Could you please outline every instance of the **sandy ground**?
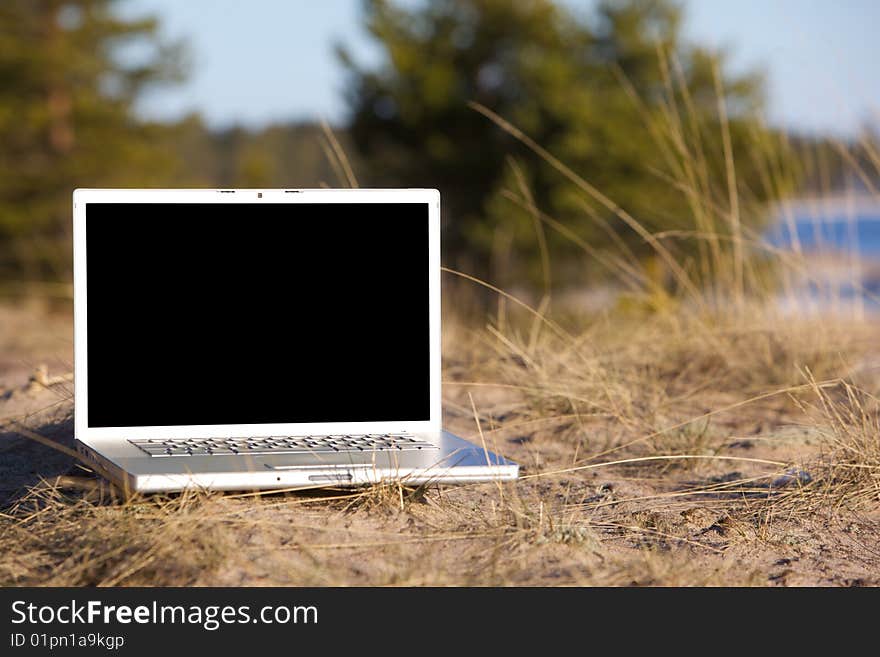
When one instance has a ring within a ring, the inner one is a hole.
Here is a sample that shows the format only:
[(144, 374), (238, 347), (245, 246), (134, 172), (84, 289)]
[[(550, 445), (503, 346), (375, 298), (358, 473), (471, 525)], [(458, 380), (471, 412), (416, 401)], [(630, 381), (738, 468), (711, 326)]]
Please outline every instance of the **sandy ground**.
[[(72, 445), (71, 409), (72, 383), (60, 382), (50, 386), (42, 385), (34, 379), (48, 382), (40, 373), (53, 377), (72, 373), (73, 353), (72, 318), (68, 312), (51, 313), (43, 306), (34, 302), (16, 307), (0, 306), (0, 421), (5, 422), (14, 418), (28, 425), (35, 424), (50, 437), (68, 446)], [(0, 430), (0, 503), (5, 504), (25, 487), (33, 485), (43, 477), (54, 477), (65, 474), (74, 467), (73, 459), (8, 430)]]
[[(72, 446), (72, 385), (62, 378), (72, 370), (71, 317), (34, 308), (5, 308), (0, 311), (0, 416), (6, 425), (0, 434), (0, 583), (7, 585), (79, 584), (188, 585), (573, 585), (880, 585), (880, 502), (853, 510), (812, 504), (813, 497), (797, 492), (819, 476), (806, 465), (824, 449), (821, 432), (807, 427), (785, 403), (770, 403), (725, 417), (711, 426), (712, 455), (731, 458), (625, 464), (585, 468), (580, 451), (618, 443), (626, 429), (585, 418), (580, 426), (518, 414), (505, 391), (467, 385), (457, 353), (447, 354), (444, 395), (446, 425), (466, 438), (480, 440), (473, 409), (489, 446), (522, 464), (522, 479), (515, 483), (411, 490), (392, 486), (357, 492), (336, 490), (266, 495), (243, 494), (175, 496), (122, 503), (107, 486), (68, 456), (18, 433), (22, 425), (63, 446)], [(691, 453), (703, 436), (681, 435)], [(763, 460), (791, 464), (790, 468), (766, 466)]]

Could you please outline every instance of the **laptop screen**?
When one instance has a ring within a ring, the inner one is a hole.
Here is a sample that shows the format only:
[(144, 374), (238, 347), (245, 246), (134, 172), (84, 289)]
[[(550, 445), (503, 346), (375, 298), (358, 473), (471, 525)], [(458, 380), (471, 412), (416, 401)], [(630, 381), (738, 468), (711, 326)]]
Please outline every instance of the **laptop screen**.
[(86, 209), (88, 360), (88, 425), (92, 427), (335, 422), (421, 421), (429, 419), (429, 231), (427, 203), (156, 204), (88, 203)]

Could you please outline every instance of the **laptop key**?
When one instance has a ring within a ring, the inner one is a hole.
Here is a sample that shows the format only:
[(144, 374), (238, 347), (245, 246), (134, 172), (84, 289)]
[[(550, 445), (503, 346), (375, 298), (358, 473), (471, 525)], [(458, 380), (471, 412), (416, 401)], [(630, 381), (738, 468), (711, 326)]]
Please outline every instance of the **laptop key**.
[(161, 457), (261, 455), (335, 453), (351, 452), (356, 453), (383, 451), (400, 451), (430, 449), (437, 449), (436, 445), (407, 434), (359, 434), (353, 435), (245, 437), (238, 438), (176, 439), (132, 439), (128, 441), (150, 456)]

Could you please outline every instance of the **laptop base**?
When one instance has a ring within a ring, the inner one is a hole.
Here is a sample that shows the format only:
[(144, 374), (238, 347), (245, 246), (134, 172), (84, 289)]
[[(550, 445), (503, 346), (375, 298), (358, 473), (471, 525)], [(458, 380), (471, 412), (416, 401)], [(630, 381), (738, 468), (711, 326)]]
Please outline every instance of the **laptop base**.
[(276, 454), (190, 455), (154, 457), (128, 441), (113, 439), (77, 442), (77, 449), (87, 462), (92, 462), (125, 493), (179, 492), (185, 490), (241, 490), (302, 489), (326, 487), (354, 487), (392, 481), (414, 486), (435, 483), (462, 483), (513, 480), (519, 475), (517, 464), (443, 430), (439, 435), (413, 434), (416, 438), (435, 445), (436, 449), (397, 451), (393, 450), (334, 453), (298, 453)]

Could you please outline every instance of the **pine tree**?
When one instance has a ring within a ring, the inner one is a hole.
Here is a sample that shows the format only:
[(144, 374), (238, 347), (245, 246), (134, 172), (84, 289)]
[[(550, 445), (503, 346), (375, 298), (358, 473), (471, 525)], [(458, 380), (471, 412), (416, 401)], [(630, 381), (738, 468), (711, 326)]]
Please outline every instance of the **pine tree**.
[[(683, 120), (683, 129), (699, 140), (706, 180), (724, 182), (724, 162), (715, 71), (730, 115), (730, 133), (743, 191), (763, 193), (744, 143), (766, 130), (750, 117), (763, 107), (762, 81), (758, 74), (731, 76), (722, 54), (687, 44), (681, 33), (682, 9), (670, 0), (601, 1), (592, 13), (577, 14), (551, 0), (441, 0), (410, 6), (382, 0), (365, 1), (365, 26), (384, 53), (384, 63), (374, 69), (362, 69), (343, 48), (339, 53), (350, 74), (351, 135), (363, 162), (362, 178), (369, 184), (439, 187), (444, 197), (444, 240), (451, 264), (500, 281), (497, 274), (511, 259), (534, 274), (541, 268), (533, 218), (501, 192), (528, 188), (537, 205), (598, 249), (622, 242), (641, 257), (651, 252), (643, 240), (530, 152), (467, 104), (474, 100), (507, 119), (652, 230), (695, 230), (687, 197), (663, 176), (682, 163), (669, 161), (677, 146), (651, 134), (648, 125), (672, 117), (675, 106), (693, 113), (693, 121)], [(564, 255), (571, 242), (551, 231), (547, 237), (559, 269), (567, 269)], [(696, 246), (681, 240), (675, 245), (685, 251)], [(697, 158), (697, 151), (671, 158)]]
[[(0, 274), (27, 280), (70, 278), (71, 194), (76, 186), (154, 186), (170, 180), (176, 175), (175, 157), (162, 148), (163, 127), (139, 123), (132, 114), (135, 101), (150, 85), (180, 79), (181, 49), (162, 43), (157, 34), (157, 21), (153, 18), (129, 20), (118, 17), (115, 0), (5, 0), (0, 5), (0, 215)], [(137, 61), (122, 56), (122, 47), (135, 42), (145, 57)]]

